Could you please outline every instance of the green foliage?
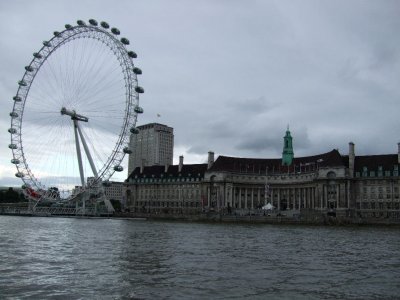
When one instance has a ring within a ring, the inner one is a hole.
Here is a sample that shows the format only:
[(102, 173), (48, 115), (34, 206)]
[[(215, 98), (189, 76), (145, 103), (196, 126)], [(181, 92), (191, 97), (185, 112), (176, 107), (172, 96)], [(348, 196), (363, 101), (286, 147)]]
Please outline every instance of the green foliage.
[(25, 201), (25, 200), (24, 196), (17, 191), (16, 191), (11, 187), (10, 187), (6, 190), (0, 190), (0, 203), (14, 203), (21, 202)]
[(115, 211), (120, 212), (121, 210), (121, 202), (119, 200), (111, 199), (110, 200), (110, 201), (113, 206), (115, 210)]

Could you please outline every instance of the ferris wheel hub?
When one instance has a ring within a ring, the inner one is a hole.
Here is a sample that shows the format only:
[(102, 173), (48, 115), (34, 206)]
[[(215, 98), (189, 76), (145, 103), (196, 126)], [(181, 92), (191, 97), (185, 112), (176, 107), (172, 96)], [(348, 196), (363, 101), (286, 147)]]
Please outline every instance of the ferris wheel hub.
[(75, 110), (69, 110), (64, 107), (62, 107), (61, 111), (61, 115), (66, 115), (70, 116), (72, 120), (82, 121), (84, 122), (88, 122), (89, 118), (79, 114), (77, 114)]

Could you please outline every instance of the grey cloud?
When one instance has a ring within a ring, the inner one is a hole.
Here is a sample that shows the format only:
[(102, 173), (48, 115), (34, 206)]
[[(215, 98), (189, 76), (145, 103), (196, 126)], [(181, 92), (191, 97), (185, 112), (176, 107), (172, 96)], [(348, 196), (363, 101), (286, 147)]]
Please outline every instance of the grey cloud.
[(21, 180), (15, 177), (4, 177), (0, 179), (0, 187), (3, 186), (17, 187), (21, 187), (22, 185), (22, 184)]
[[(371, 1), (322, 1), (306, 0), (298, 3), (291, 1), (201, 1), (188, 3), (176, 0), (144, 2), (120, 1), (119, 5), (106, 1), (76, 3), (73, 7), (67, 0), (52, 2), (39, 0), (34, 2), (4, 1), (0, 3), (0, 21), (2, 70), (0, 70), (0, 102), (3, 108), (1, 118), (7, 120), (21, 71), (44, 39), (48, 39), (54, 30), (63, 28), (64, 23), (72, 23), (79, 18), (91, 17), (107, 21), (118, 28), (132, 43), (132, 49), (139, 53), (135, 64), (143, 70), (138, 83), (146, 89), (139, 102), (146, 112), (138, 118), (138, 123), (159, 122), (175, 128), (175, 145), (188, 150), (190, 154), (205, 154), (209, 150), (214, 150), (216, 154), (255, 157), (279, 157), (282, 150), (282, 139), (288, 123), (294, 139), (295, 155), (311, 155), (337, 148), (346, 154), (349, 140), (355, 142), (357, 154), (394, 153), (399, 139), (398, 102), (400, 95), (400, 37), (398, 30), (400, 23), (398, 1), (385, 1), (385, 4)], [(9, 125), (1, 123), (1, 132), (6, 131)], [(46, 5), (48, 13), (43, 17), (42, 5)], [(5, 141), (0, 148), (8, 149)]]
[(246, 150), (251, 151), (258, 154), (261, 152), (264, 152), (264, 155), (267, 150), (273, 150), (274, 152), (278, 152), (282, 145), (275, 139), (270, 139), (260, 136), (262, 137), (250, 137), (242, 140), (234, 147), (238, 150)]
[(208, 150), (207, 145), (203, 144), (199, 145), (196, 145), (191, 147), (186, 151), (191, 154), (196, 154), (203, 155), (208, 152), (209, 148)]

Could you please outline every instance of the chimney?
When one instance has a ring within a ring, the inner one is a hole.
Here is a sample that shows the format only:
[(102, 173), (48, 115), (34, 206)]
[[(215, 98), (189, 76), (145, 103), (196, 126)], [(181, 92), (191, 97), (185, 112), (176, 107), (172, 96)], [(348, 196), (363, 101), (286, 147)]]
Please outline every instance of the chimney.
[(214, 152), (210, 151), (208, 153), (208, 165), (207, 169), (210, 169), (212, 166), (214, 162)]
[(169, 164), (165, 164), (165, 171), (163, 172), (167, 173), (168, 172)]
[(350, 142), (349, 145), (349, 170), (350, 178), (352, 178), (354, 177), (354, 173), (355, 155), (355, 147), (353, 142)]
[(178, 172), (180, 173), (182, 170), (183, 165), (183, 161), (184, 157), (182, 155), (180, 156), (179, 157), (179, 167)]
[(140, 170), (140, 174), (142, 174), (144, 170), (145, 163), (145, 159), (142, 159), (141, 161)]
[(398, 143), (398, 164), (400, 164), (400, 143)]

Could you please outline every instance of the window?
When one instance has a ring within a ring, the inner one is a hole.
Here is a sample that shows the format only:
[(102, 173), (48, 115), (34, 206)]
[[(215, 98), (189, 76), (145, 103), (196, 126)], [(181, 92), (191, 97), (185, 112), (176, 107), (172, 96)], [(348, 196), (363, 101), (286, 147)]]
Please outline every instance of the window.
[(363, 177), (367, 177), (368, 175), (368, 171), (367, 167), (364, 166), (363, 169), (362, 175)]
[(330, 178), (335, 178), (336, 177), (336, 173), (332, 171), (331, 171), (327, 173), (327, 177)]
[(378, 196), (379, 199), (383, 199), (383, 188), (381, 187), (379, 187), (378, 190), (379, 195)]
[(378, 169), (378, 177), (382, 177), (383, 175), (383, 170), (382, 166), (379, 166)]

